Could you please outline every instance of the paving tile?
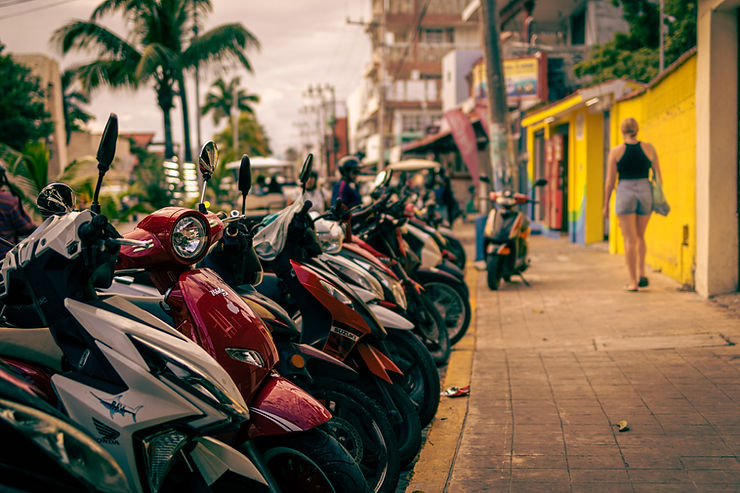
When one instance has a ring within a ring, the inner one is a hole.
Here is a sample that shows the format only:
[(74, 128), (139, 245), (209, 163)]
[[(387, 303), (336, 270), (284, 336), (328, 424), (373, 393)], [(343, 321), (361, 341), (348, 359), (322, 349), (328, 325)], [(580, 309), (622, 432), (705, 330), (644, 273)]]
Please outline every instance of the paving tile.
[(632, 493), (634, 490), (630, 482), (616, 483), (592, 482), (584, 482), (580, 483), (574, 483), (572, 486), (572, 493), (593, 493), (597, 492), (602, 493)]
[(569, 468), (572, 470), (579, 469), (624, 469), (625, 466), (621, 456), (619, 454), (617, 450), (617, 452), (600, 455), (567, 455)]
[(732, 483), (736, 482), (740, 483), (740, 475), (736, 471), (714, 470), (689, 470), (688, 474), (689, 477), (696, 485), (716, 483)]
[(637, 469), (629, 468), (629, 474), (630, 480), (634, 483), (683, 483), (690, 482), (690, 479), (686, 471), (682, 469)]
[(737, 457), (694, 457), (682, 456), (681, 461), (687, 470), (718, 470), (733, 471), (738, 473), (738, 480), (740, 480), (740, 462)]
[(603, 483), (624, 483), (630, 480), (626, 470), (623, 468), (621, 469), (572, 469), (570, 472), (571, 476), (571, 480), (574, 484), (583, 483), (592, 483), (596, 482)]
[(529, 455), (514, 455), (510, 457), (512, 469), (528, 469), (532, 468), (537, 469), (558, 469), (567, 470), (567, 464), (565, 454), (531, 454)]
[(510, 493), (564, 493), (572, 491), (568, 482), (548, 482), (526, 481), (512, 481), (510, 484)]
[(670, 455), (671, 450), (662, 450), (648, 449), (640, 447), (622, 447), (621, 452), (625, 462), (627, 463), (630, 469), (682, 469), (683, 466), (678, 456)]
[(662, 484), (650, 483), (633, 483), (632, 485), (635, 493), (686, 493), (707, 491), (702, 489), (697, 490), (697, 489), (692, 483), (666, 483)]

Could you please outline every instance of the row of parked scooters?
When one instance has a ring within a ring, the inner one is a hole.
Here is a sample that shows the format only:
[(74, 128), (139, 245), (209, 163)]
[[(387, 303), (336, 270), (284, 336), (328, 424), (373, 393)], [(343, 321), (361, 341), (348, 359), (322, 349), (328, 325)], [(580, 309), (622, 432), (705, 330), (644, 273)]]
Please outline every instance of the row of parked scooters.
[[(412, 206), (413, 193), (391, 184), (389, 172), (378, 174), (371, 204), (348, 210), (339, 203), (321, 217), (309, 212), (311, 203), (300, 198), (279, 213), (267, 216), (245, 215), (244, 204), (251, 185), (249, 158), (243, 156), (237, 185), (242, 195), (241, 212), (208, 212), (203, 195), (197, 208), (167, 207), (149, 215), (123, 237), (100, 212), (98, 192), (114, 157), (118, 120), (111, 114), (97, 152), (99, 180), (90, 210), (76, 211), (73, 191), (64, 184), (51, 184), (38, 196), (38, 209), (48, 218), (28, 237), (12, 248), (0, 266), (0, 434), (0, 486), (13, 490), (135, 492), (231, 491), (316, 492), (395, 491), (401, 469), (412, 462), (421, 448), (421, 430), (434, 418), (441, 397), (437, 366), (446, 363), (452, 345), (464, 336), (471, 318), (468, 292), (463, 278), (464, 250), (450, 232), (424, 224)], [(219, 159), (216, 146), (208, 141), (198, 159), (204, 182), (211, 178)], [(309, 154), (299, 176), (304, 183), (312, 168)]]

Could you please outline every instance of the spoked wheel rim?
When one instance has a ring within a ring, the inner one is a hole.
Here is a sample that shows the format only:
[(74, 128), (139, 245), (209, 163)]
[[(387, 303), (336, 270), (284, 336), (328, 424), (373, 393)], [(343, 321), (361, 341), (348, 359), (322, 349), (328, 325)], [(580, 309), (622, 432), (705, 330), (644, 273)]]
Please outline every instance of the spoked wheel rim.
[(326, 397), (320, 398), (321, 391), (316, 391), (319, 397), (319, 401), (332, 413), (332, 419), (326, 424), (332, 434), (354, 459), (368, 483), (374, 491), (379, 491), (385, 482), (388, 474), (388, 445), (379, 426), (374, 422), (363, 422), (358, 418), (359, 414), (353, 408), (353, 404)]
[(309, 493), (337, 493), (329, 480), (318, 465), (309, 457), (297, 450), (287, 447), (276, 447), (269, 450), (265, 455), (265, 462), (273, 477), (282, 491)]
[(465, 304), (458, 291), (453, 287), (445, 283), (433, 282), (424, 285), (425, 292), (438, 310), (448, 330), (449, 337), (452, 338), (462, 329), (465, 321)]

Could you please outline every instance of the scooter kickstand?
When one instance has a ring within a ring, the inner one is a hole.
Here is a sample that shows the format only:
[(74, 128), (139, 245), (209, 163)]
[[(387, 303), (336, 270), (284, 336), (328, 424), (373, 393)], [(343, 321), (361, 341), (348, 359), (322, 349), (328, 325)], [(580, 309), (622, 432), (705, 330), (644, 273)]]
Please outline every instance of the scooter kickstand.
[(527, 281), (523, 275), (524, 274), (520, 272), (518, 275), (522, 280), (524, 284), (528, 287), (530, 287), (530, 283)]

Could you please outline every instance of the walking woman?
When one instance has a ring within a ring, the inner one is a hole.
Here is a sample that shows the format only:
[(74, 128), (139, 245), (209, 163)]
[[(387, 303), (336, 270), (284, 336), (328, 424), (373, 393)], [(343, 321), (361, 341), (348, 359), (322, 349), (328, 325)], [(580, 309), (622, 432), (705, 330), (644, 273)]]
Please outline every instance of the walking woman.
[(629, 291), (637, 291), (639, 287), (648, 287), (648, 280), (645, 273), (646, 244), (644, 236), (652, 210), (652, 195), (649, 180), (649, 174), (651, 166), (657, 182), (663, 182), (656, 151), (651, 143), (637, 141), (638, 123), (634, 118), (626, 118), (621, 124), (621, 131), (625, 142), (611, 149), (608, 157), (605, 190), (604, 216), (608, 218), (610, 197), (618, 175), (619, 179), (616, 192), (615, 209), (624, 241), (625, 256), (630, 282), (625, 289)]

